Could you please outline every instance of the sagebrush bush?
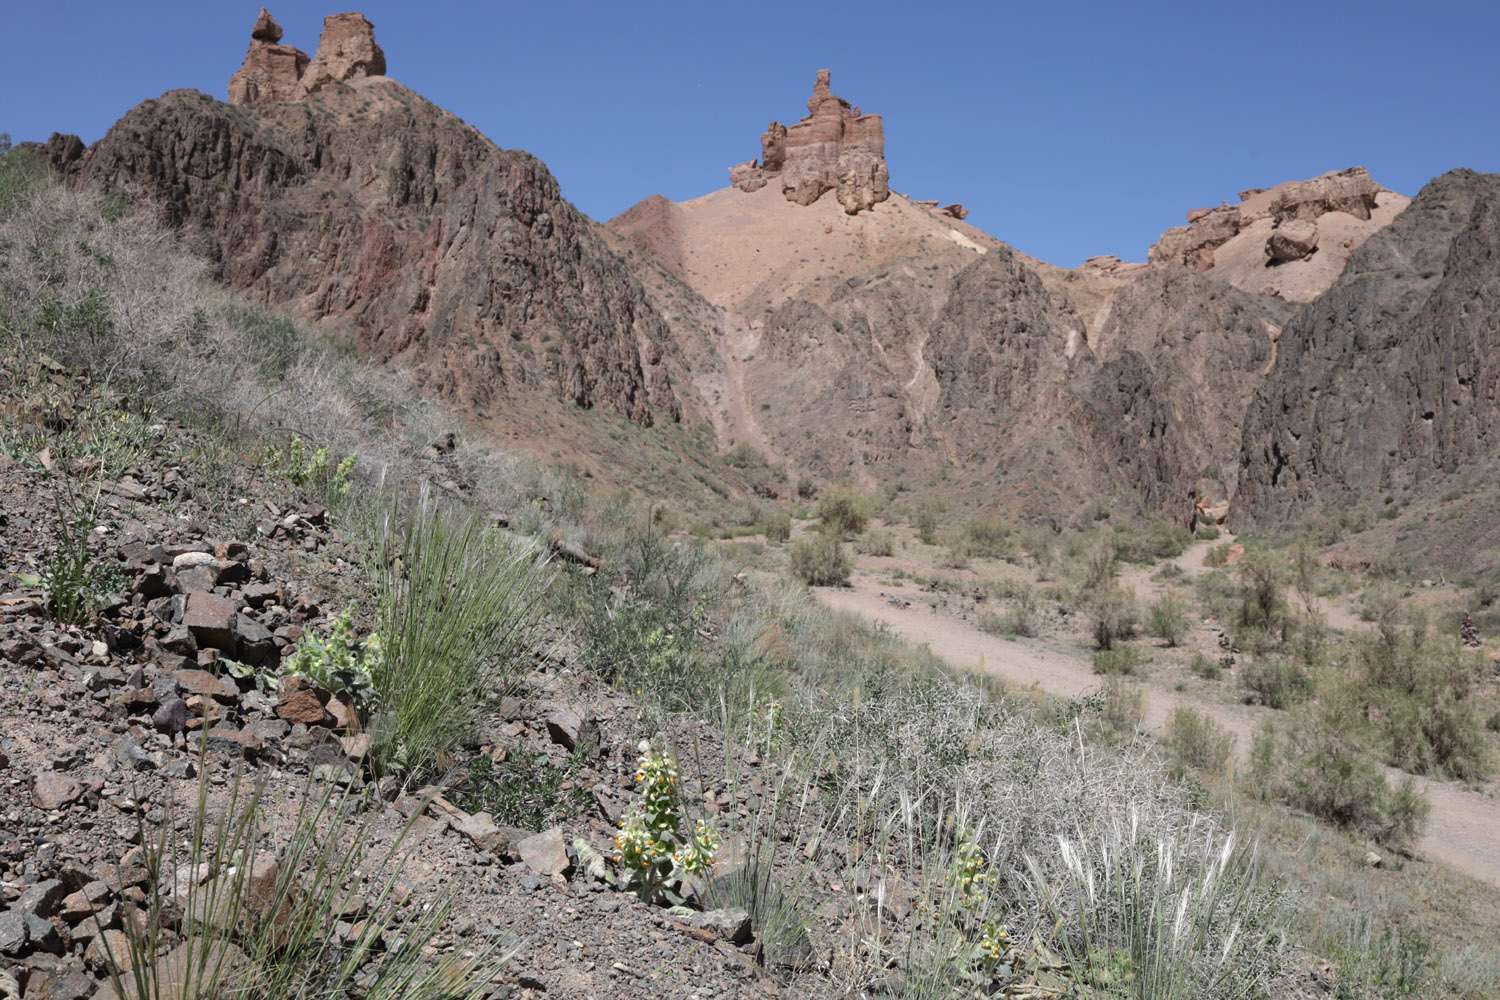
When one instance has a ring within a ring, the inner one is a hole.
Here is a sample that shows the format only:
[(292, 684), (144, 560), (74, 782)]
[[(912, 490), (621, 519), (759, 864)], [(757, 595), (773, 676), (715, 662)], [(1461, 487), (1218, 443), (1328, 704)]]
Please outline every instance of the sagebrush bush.
[(1254, 700), (1273, 709), (1285, 709), (1308, 699), (1313, 693), (1313, 679), (1301, 665), (1285, 657), (1276, 655), (1264, 655), (1253, 658), (1240, 672), (1240, 684)]
[(1188, 629), (1188, 623), (1185, 605), (1169, 590), (1151, 605), (1146, 624), (1146, 633), (1162, 640), (1170, 647), (1178, 646)]
[(1094, 642), (1100, 650), (1110, 650), (1118, 640), (1129, 638), (1134, 632), (1138, 614), (1138, 607), (1134, 594), (1115, 583), (1106, 583), (1088, 595), (1086, 609)]
[(774, 510), (766, 515), (763, 526), (764, 533), (768, 541), (777, 542), (786, 542), (790, 538), (792, 527), (792, 520), (788, 512), (780, 510)]
[(1144, 675), (1147, 658), (1137, 647), (1120, 644), (1107, 649), (1101, 649), (1093, 654), (1092, 662), (1094, 673), (1104, 675), (1117, 675), (1140, 676)]
[(1013, 530), (1010, 524), (999, 516), (976, 517), (967, 523), (964, 530), (972, 555), (985, 558), (1005, 558), (1011, 554), (1014, 547)]
[(852, 491), (840, 489), (826, 493), (818, 500), (817, 515), (823, 532), (846, 540), (851, 539), (864, 531), (871, 515), (870, 500)]
[(855, 543), (855, 550), (862, 554), (879, 557), (891, 557), (894, 553), (894, 541), (890, 533), (885, 531), (871, 531), (861, 536)]
[(1174, 753), (1182, 764), (1204, 773), (1216, 775), (1224, 772), (1235, 742), (1235, 737), (1207, 715), (1184, 707), (1177, 707), (1169, 716), (1161, 739)]
[(937, 545), (940, 522), (940, 509), (935, 503), (927, 502), (920, 506), (915, 516), (913, 523), (917, 531), (918, 537), (923, 544), (930, 545)]
[(793, 574), (807, 584), (813, 586), (838, 586), (846, 584), (852, 571), (852, 564), (838, 536), (820, 535), (801, 539), (792, 545), (790, 552), (791, 569)]

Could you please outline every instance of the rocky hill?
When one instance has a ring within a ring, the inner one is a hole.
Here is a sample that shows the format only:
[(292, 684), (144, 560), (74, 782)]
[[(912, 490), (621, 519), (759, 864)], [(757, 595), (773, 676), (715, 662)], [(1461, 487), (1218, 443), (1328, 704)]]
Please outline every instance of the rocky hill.
[(1403, 491), (1462, 468), (1495, 461), (1500, 417), (1496, 399), (1497, 318), (1500, 314), (1500, 176), (1458, 169), (1429, 183), (1390, 226), (1369, 238), (1354, 254), (1334, 287), (1297, 313), (1281, 334), (1279, 363), (1251, 403), (1244, 428), (1238, 500), (1247, 524), (1269, 525), (1303, 510)]
[(277, 42), (281, 29), (262, 11), (244, 65), (231, 82), (231, 105), (192, 91), (175, 91), (134, 108), (90, 149), (58, 158), (75, 185), (163, 205), (170, 222), (200, 234), (222, 280), (266, 303), (317, 318), (331, 330), (351, 329), (366, 352), (415, 367), (430, 390), (492, 413), (536, 392), (582, 406), (605, 405), (642, 425), (683, 414), (665, 356), (671, 345), (666, 329), (637, 282), (602, 242), (591, 223), (566, 202), (545, 166), (530, 154), (500, 149), (469, 126), (389, 78), (371, 25), (357, 14), (330, 17), (313, 59)]

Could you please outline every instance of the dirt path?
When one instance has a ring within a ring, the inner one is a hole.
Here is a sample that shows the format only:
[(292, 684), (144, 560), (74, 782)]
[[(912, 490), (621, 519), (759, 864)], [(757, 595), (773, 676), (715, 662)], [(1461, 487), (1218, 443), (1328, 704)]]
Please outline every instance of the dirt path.
[[(856, 614), (873, 623), (882, 623), (908, 641), (923, 645), (955, 667), (993, 674), (1021, 688), (1034, 686), (1049, 694), (1071, 698), (1098, 688), (1100, 680), (1092, 671), (1091, 663), (1078, 651), (1056, 643), (1014, 641), (991, 636), (969, 623), (920, 604), (891, 603), (876, 581), (858, 573), (852, 588), (818, 588), (816, 592), (827, 606)], [(1418, 856), (1442, 863), (1500, 888), (1500, 804), (1489, 789), (1478, 793), (1453, 784), (1417, 778), (1432, 807), (1427, 833), (1417, 846)], [(1147, 682), (1148, 696), (1145, 726), (1148, 732), (1159, 729), (1173, 708), (1184, 705), (1206, 714), (1237, 736), (1236, 754), (1244, 761), (1256, 726), (1278, 714), (1272, 709), (1210, 701)], [(1184, 570), (1201, 572), (1202, 553), (1196, 545), (1181, 557)]]

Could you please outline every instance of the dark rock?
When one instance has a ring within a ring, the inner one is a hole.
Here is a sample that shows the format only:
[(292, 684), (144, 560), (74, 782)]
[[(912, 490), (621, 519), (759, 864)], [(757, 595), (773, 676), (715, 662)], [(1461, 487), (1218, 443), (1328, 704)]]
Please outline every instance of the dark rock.
[(210, 647), (233, 655), (236, 649), (234, 627), (237, 611), (229, 601), (212, 593), (192, 593), (187, 596), (187, 601), (181, 623), (190, 631), (200, 647)]
[(211, 698), (226, 704), (232, 704), (238, 701), (239, 691), (234, 686), (206, 671), (197, 669), (177, 670), (171, 676), (179, 691), (186, 695), (197, 695)]
[(208, 730), (207, 737), (209, 751), (232, 757), (238, 757), (250, 760), (255, 759), (263, 748), (263, 742), (254, 735), (220, 726)]
[(180, 697), (174, 697), (163, 703), (153, 714), (152, 721), (157, 730), (168, 735), (175, 735), (186, 729), (188, 715), (186, 701)]
[(738, 907), (726, 908), (694, 913), (684, 921), (690, 926), (710, 932), (720, 939), (738, 945), (748, 943), (753, 936), (751, 915), (745, 909)]

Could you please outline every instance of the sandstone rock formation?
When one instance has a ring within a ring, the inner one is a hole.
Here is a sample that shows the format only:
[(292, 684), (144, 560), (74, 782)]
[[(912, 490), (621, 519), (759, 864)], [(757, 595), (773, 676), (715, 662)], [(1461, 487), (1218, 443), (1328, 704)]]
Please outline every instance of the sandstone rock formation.
[(809, 115), (789, 127), (773, 121), (761, 138), (762, 154), (759, 166), (754, 160), (731, 168), (731, 182), (745, 192), (757, 190), (776, 177), (787, 199), (806, 206), (832, 190), (847, 214), (853, 215), (889, 198), (889, 175), (884, 156), (884, 140), (882, 116), (861, 114), (860, 109), (830, 92), (830, 70), (819, 70), (813, 94), (808, 103)]
[(263, 7), (252, 29), (250, 46), (243, 65), (231, 78), (228, 91), (228, 103), (243, 105), (304, 99), (330, 83), (386, 74), (384, 53), (374, 40), (373, 25), (358, 12), (334, 14), (326, 18), (316, 55), (310, 60), (306, 53), (292, 46), (279, 44), (284, 30)]
[(1252, 403), (1245, 422), (1234, 521), (1256, 526), (1280, 523), (1302, 511), (1398, 492), (1442, 476), (1446, 470), (1500, 458), (1500, 405), (1494, 387), (1500, 383), (1500, 273), (1493, 262), (1500, 257), (1500, 175), (1457, 170), (1431, 181), (1392, 223), (1355, 250), (1336, 285), (1293, 317), (1280, 339), (1280, 360)]
[[(1268, 219), (1278, 225), (1289, 220), (1311, 221), (1328, 212), (1342, 212), (1357, 219), (1368, 220), (1377, 204), (1377, 197), (1384, 189), (1374, 182), (1364, 167), (1354, 167), (1301, 182), (1288, 182), (1268, 190), (1250, 189), (1241, 193), (1241, 205), (1194, 209), (1188, 213), (1188, 225), (1168, 230), (1150, 250), (1148, 258), (1151, 262), (1174, 261), (1204, 272), (1212, 268), (1214, 261), (1211, 251), (1259, 220)], [(1277, 259), (1298, 259), (1294, 257), (1272, 258)]]
[[(505, 150), (392, 80), (382, 78), (354, 87), (328, 86), (299, 101), (259, 103), (237, 110), (194, 91), (174, 91), (134, 108), (85, 154), (72, 183), (156, 204), (169, 222), (190, 231), (216, 263), (216, 277), (264, 302), (355, 332), (360, 346), (376, 357), (408, 366), (426, 389), (486, 413), (535, 392), (579, 406), (606, 405), (642, 425), (681, 414), (665, 363), (666, 327), (633, 278), (584, 217), (565, 201), (546, 166), (527, 153)], [(352, 50), (339, 42), (341, 60)]]
[(375, 41), (373, 25), (359, 12), (338, 13), (326, 17), (316, 54), (302, 76), (298, 92), (299, 99), (310, 96), (332, 82), (341, 82), (364, 77), (386, 75), (385, 54)]
[(309, 63), (306, 53), (292, 46), (278, 44), (284, 31), (263, 7), (252, 29), (251, 43), (242, 67), (231, 78), (228, 90), (228, 103), (244, 105), (266, 102), (292, 100), (298, 98), (299, 82)]

